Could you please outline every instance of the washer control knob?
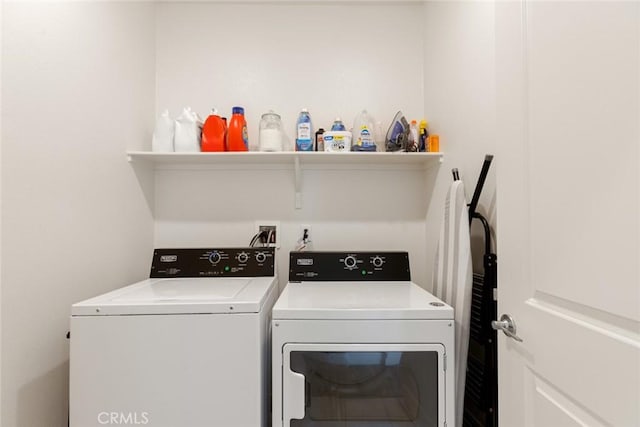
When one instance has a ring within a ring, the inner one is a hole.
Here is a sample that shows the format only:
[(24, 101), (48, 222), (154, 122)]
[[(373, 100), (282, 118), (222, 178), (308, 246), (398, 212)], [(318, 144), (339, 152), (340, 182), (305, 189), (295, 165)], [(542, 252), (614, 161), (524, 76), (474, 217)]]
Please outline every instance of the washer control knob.
[(221, 260), (221, 256), (217, 251), (213, 251), (209, 256), (209, 260), (211, 264), (215, 265)]
[(372, 265), (373, 263), (374, 267), (381, 268), (384, 263), (383, 259), (379, 256), (375, 256), (372, 260)]
[(352, 269), (356, 267), (357, 261), (355, 257), (350, 255), (350, 256), (345, 257), (344, 262), (345, 267)]
[(257, 262), (260, 263), (264, 263), (266, 260), (266, 254), (262, 252), (257, 252), (255, 256)]
[(238, 262), (243, 264), (247, 262), (249, 257), (249, 256), (246, 252), (242, 252), (238, 254), (237, 258)]

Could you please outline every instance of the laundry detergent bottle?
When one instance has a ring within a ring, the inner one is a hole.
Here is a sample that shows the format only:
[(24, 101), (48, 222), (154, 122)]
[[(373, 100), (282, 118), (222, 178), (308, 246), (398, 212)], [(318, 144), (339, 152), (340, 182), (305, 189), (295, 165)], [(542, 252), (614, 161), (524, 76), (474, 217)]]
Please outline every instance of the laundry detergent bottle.
[(226, 142), (226, 147), (227, 151), (248, 151), (248, 143), (247, 126), (244, 114), (244, 108), (236, 106), (232, 108), (232, 114), (227, 131)]
[(213, 109), (212, 114), (208, 116), (203, 126), (202, 134), (201, 151), (204, 152), (220, 152), (226, 150), (226, 144), (225, 140), (226, 134), (226, 126), (224, 121), (218, 114), (217, 110)]
[(352, 131), (352, 151), (371, 152), (377, 151), (377, 149), (374, 137), (374, 121), (371, 115), (364, 109), (361, 113), (356, 116)]
[(307, 109), (303, 107), (298, 117), (296, 124), (296, 130), (295, 151), (313, 151), (314, 147), (314, 135), (312, 129), (312, 124), (310, 115)]
[(345, 125), (340, 117), (336, 117), (336, 118), (334, 121), (330, 130), (333, 131), (346, 131)]

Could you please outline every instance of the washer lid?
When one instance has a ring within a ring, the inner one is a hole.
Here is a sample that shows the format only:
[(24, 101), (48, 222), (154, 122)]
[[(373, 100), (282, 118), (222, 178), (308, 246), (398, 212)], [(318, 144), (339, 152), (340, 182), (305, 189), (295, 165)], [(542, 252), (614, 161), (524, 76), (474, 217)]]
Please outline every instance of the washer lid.
[(301, 283), (288, 283), (273, 309), (273, 319), (447, 319), (453, 319), (453, 308), (445, 304), (440, 300), (414, 283), (407, 282), (303, 282)]
[(268, 293), (275, 283), (275, 277), (259, 277), (255, 278), (186, 278), (164, 279), (148, 279), (72, 305), (72, 315), (129, 315), (152, 314), (191, 314), (214, 313), (258, 313)]

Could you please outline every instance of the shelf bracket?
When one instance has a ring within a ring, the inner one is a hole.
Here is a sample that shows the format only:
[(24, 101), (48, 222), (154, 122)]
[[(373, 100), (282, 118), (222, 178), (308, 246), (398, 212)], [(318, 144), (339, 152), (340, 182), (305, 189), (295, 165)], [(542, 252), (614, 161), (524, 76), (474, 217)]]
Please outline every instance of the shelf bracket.
[(302, 207), (301, 179), (301, 175), (300, 160), (299, 156), (294, 156), (294, 177), (295, 183), (294, 181), (295, 195), (295, 209), (301, 209)]

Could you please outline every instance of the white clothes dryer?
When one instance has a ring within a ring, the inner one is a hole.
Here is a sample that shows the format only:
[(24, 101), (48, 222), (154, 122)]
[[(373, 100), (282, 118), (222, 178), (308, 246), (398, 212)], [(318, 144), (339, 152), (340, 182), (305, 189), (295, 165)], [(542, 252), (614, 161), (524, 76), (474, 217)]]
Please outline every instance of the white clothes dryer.
[(277, 297), (273, 248), (247, 248), (243, 249), (155, 249), (149, 279), (73, 305), (71, 310), (70, 379), (70, 427), (101, 427), (105, 425), (145, 425), (151, 427), (213, 427), (251, 427), (268, 425), (268, 397), (270, 388), (269, 337), (271, 309)]
[(444, 427), (454, 425), (454, 332), (453, 309), (411, 281), (408, 252), (291, 252), (289, 282), (273, 308), (272, 334), (273, 382), (272, 423), (274, 427)]

